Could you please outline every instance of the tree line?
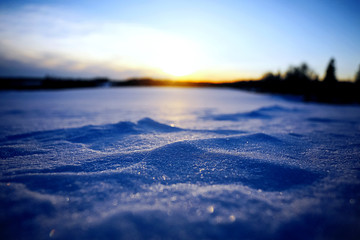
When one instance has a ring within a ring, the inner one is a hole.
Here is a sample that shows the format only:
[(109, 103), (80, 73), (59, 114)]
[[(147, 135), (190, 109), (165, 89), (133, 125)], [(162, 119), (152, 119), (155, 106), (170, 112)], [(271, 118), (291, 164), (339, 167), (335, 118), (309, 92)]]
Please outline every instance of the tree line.
[[(319, 76), (305, 63), (303, 63), (298, 66), (290, 66), (288, 70), (283, 74), (279, 73), (275, 74), (271, 72), (267, 73), (263, 76), (261, 80), (280, 81), (280, 80), (285, 81), (300, 82), (315, 81), (320, 81)], [(338, 82), (336, 75), (335, 59), (331, 58), (329, 62), (325, 72), (325, 76), (322, 81), (327, 84), (334, 84)], [(354, 83), (360, 84), (360, 64), (359, 68), (355, 75), (354, 79)]]
[(335, 103), (360, 103), (360, 66), (355, 75), (355, 81), (353, 82), (338, 81), (336, 74), (335, 60), (333, 57), (329, 62), (325, 72), (325, 76), (321, 81), (318, 75), (305, 63), (300, 64), (300, 66), (292, 66), (283, 74), (279, 73), (275, 74), (271, 72), (267, 73), (258, 81), (241, 81), (229, 84), (226, 84), (230, 87), (232, 87), (259, 92), (263, 92), (298, 95), (306, 101), (311, 101)]

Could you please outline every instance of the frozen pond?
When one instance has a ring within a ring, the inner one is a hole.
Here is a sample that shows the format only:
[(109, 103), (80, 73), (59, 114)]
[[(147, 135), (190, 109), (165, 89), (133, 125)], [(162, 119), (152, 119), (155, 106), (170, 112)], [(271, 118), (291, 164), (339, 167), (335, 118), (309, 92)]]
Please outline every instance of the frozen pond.
[(113, 88), (52, 91), (1, 91), (0, 97), (0, 239), (7, 239), (245, 239), (360, 239), (360, 107), (356, 105), (332, 105), (300, 102), (293, 99), (225, 89), (165, 88)]

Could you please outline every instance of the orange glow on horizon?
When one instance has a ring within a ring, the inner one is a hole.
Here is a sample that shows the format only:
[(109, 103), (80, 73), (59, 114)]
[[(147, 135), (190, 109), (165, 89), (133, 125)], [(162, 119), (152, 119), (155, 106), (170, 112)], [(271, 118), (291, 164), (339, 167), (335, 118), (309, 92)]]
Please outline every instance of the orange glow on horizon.
[(251, 80), (256, 80), (260, 79), (263, 74), (262, 73), (244, 72), (235, 71), (227, 70), (229, 71), (224, 70), (220, 71), (208, 70), (209, 71), (203, 70), (202, 71), (198, 71), (187, 75), (180, 76), (170, 75), (169, 78), (170, 79), (174, 81), (186, 82), (207, 83), (218, 83), (242, 81)]

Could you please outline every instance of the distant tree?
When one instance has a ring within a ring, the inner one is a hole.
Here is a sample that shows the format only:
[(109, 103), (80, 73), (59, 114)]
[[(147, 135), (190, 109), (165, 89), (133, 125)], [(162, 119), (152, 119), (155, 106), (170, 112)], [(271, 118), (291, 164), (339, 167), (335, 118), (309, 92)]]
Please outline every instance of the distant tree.
[(355, 82), (356, 84), (360, 84), (360, 66), (359, 64), (359, 68), (356, 74), (355, 75)]
[(306, 82), (317, 79), (317, 75), (310, 69), (306, 63), (302, 63), (299, 67), (295, 67), (291, 66), (285, 74), (285, 80), (291, 81), (293, 82), (297, 82), (301, 83), (302, 82)]
[(264, 81), (271, 81), (269, 82), (280, 81), (281, 79), (281, 75), (280, 73), (276, 74), (271, 73), (273, 72), (269, 72), (265, 74), (264, 74), (262, 78), (260, 78)]
[(336, 83), (337, 81), (335, 74), (336, 70), (335, 69), (335, 60), (336, 59), (332, 58), (329, 63), (327, 68), (325, 77), (323, 81), (325, 82), (323, 83)]

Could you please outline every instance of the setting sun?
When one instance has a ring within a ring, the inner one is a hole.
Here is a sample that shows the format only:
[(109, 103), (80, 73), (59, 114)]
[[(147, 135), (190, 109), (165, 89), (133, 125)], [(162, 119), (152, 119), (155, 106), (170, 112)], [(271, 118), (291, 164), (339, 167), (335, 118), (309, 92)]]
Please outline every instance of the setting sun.
[(180, 59), (182, 58), (178, 59), (172, 59), (162, 65), (161, 70), (167, 74), (171, 75), (175, 77), (182, 77), (193, 73), (197, 70), (195, 65), (192, 63), (187, 61), (186, 59)]
[(166, 74), (172, 77), (181, 77), (192, 74), (197, 71), (200, 70), (205, 61), (205, 58), (201, 52), (201, 49), (194, 43), (190, 41), (172, 36), (168, 36), (161, 38), (157, 36), (152, 43), (148, 43), (153, 50), (147, 62), (147, 65), (153, 66), (155, 68), (159, 69)]

